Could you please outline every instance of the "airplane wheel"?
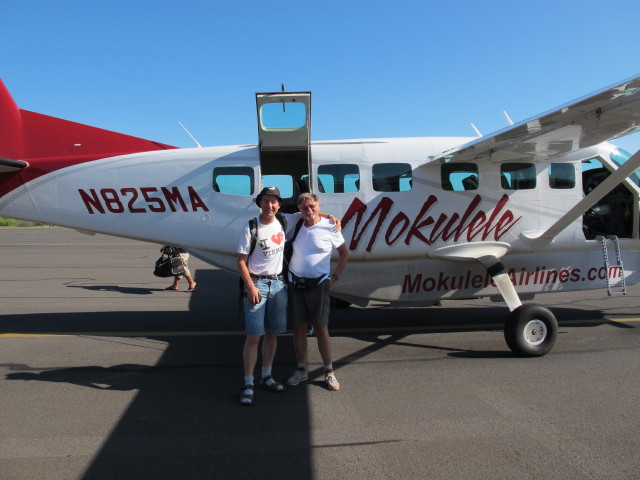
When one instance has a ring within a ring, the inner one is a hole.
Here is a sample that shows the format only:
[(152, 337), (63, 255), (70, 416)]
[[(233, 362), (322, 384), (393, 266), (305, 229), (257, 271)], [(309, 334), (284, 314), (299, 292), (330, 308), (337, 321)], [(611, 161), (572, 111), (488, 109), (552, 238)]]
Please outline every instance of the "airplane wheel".
[(524, 304), (519, 307), (510, 313), (505, 324), (504, 334), (506, 342), (510, 349), (517, 355), (531, 357), (542, 356), (549, 352), (556, 342), (558, 331), (558, 325), (555, 316), (547, 309), (535, 304)]

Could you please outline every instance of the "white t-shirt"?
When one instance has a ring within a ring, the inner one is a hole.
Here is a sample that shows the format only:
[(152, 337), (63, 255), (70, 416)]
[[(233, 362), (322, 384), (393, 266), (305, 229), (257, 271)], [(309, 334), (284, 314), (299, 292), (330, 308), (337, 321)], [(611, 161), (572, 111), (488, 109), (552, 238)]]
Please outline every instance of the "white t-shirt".
[[(320, 222), (310, 227), (302, 225), (293, 244), (293, 253), (289, 268), (291, 272), (300, 277), (315, 278), (330, 274), (330, 267), (331, 253), (333, 248), (337, 248), (345, 242), (341, 232), (333, 232), (334, 224), (327, 219), (321, 218)], [(288, 231), (290, 226), (288, 223)]]
[[(280, 222), (277, 218), (268, 225), (261, 224), (258, 216), (256, 244), (253, 253), (249, 256), (247, 264), (250, 273), (256, 275), (277, 275), (282, 272), (283, 256), (285, 240), (285, 233)], [(237, 248), (237, 253), (245, 254), (249, 254), (251, 235), (249, 223), (248, 221), (239, 238)], [(287, 231), (295, 227), (295, 224), (300, 217), (299, 213), (297, 214), (283, 214), (287, 221)]]

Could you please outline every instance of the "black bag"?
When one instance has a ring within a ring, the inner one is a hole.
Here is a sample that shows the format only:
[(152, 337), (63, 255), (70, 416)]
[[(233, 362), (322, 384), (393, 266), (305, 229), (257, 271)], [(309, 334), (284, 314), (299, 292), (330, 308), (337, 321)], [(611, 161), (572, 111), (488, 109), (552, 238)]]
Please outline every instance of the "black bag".
[(291, 281), (290, 285), (296, 290), (302, 292), (306, 292), (310, 291), (316, 287), (320, 283), (322, 279), (326, 278), (325, 275), (315, 278), (300, 277), (296, 275), (290, 272)]
[(163, 253), (161, 257), (155, 262), (154, 275), (160, 277), (169, 277), (173, 276), (172, 267), (171, 256), (165, 253)]

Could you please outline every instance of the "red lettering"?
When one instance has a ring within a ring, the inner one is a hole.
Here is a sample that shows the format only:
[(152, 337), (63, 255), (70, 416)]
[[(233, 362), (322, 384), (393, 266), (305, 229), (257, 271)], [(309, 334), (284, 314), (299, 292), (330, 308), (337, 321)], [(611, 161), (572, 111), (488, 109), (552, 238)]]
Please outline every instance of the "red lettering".
[[(403, 212), (397, 213), (386, 227), (385, 242), (390, 246), (397, 242), (406, 232), (404, 243), (409, 246), (414, 238), (427, 245), (431, 245), (440, 239), (447, 241), (452, 238), (456, 242), (466, 235), (466, 241), (470, 242), (477, 238), (484, 241), (491, 237), (497, 241), (515, 226), (522, 217), (515, 218), (511, 210), (505, 209), (509, 198), (506, 194), (502, 196), (489, 216), (483, 211), (477, 209), (482, 200), (480, 195), (475, 195), (462, 215), (456, 212), (449, 214), (440, 211), (436, 221), (429, 213), (439, 199), (431, 194), (423, 204), (418, 214), (413, 221)], [(355, 250), (372, 223), (373, 229), (366, 247), (367, 252), (371, 251), (394, 203), (389, 197), (382, 197), (367, 219), (364, 218), (369, 206), (356, 198), (352, 202), (342, 219), (343, 230), (355, 216), (356, 220), (349, 246), (349, 250)], [(430, 227), (430, 231), (424, 230)]]
[[(155, 187), (143, 187), (139, 189), (141, 190), (143, 196), (149, 205), (149, 209), (154, 212), (165, 212), (166, 208), (162, 199), (155, 197), (150, 196), (150, 193), (154, 193), (159, 190)], [(156, 204), (155, 206), (150, 204)]]
[(358, 230), (362, 217), (367, 209), (367, 205), (355, 198), (341, 221), (343, 230), (353, 216), (357, 215), (353, 233), (349, 247), (350, 250), (355, 250), (362, 236), (375, 216), (380, 212), (380, 216), (377, 222), (370, 240), (365, 251), (370, 252), (382, 225), (394, 202), (389, 197), (383, 197), (366, 222), (358, 234)]
[(410, 293), (419, 292), (422, 276), (421, 274), (417, 274), (413, 282), (411, 282), (411, 275), (406, 274), (404, 278), (402, 289), (402, 293)]
[(166, 187), (161, 187), (162, 192), (168, 205), (172, 212), (176, 212), (177, 210), (175, 206), (176, 203), (179, 203), (185, 213), (188, 211), (187, 207), (183, 199), (177, 186), (173, 186), (171, 191)]
[(206, 205), (198, 195), (196, 191), (194, 190), (192, 186), (188, 186), (189, 197), (191, 202), (192, 210), (195, 212), (198, 208), (202, 208), (205, 211), (210, 211)]
[(87, 194), (83, 189), (77, 189), (84, 203), (87, 210), (90, 214), (94, 214), (94, 208), (99, 212), (103, 214), (105, 213), (105, 210), (101, 203), (95, 190), (96, 189), (90, 189), (91, 195)]
[[(405, 214), (401, 212), (395, 216), (386, 232), (385, 239), (387, 245), (392, 245), (404, 232), (408, 226), (410, 222), (409, 218)], [(401, 221), (403, 225), (397, 235), (393, 239), (391, 237), (395, 228)]]
[(420, 212), (416, 218), (410, 230), (405, 239), (405, 244), (409, 245), (412, 237), (415, 236), (428, 245), (432, 243), (424, 237), (420, 231), (420, 229), (425, 227), (435, 222), (431, 216), (427, 217), (424, 221), (421, 221), (422, 218), (427, 212), (434, 203), (436, 203), (437, 199), (434, 195), (430, 195), (426, 202), (423, 205)]
[(101, 194), (104, 201), (109, 211), (113, 213), (120, 213), (124, 212), (124, 207), (122, 203), (119, 198), (118, 194), (115, 189), (109, 188), (101, 189)]
[(139, 207), (134, 207), (134, 203), (138, 198), (138, 191), (134, 188), (121, 188), (120, 193), (124, 196), (131, 192), (131, 198), (128, 203), (128, 208), (131, 213), (144, 213), (147, 211), (143, 208)]

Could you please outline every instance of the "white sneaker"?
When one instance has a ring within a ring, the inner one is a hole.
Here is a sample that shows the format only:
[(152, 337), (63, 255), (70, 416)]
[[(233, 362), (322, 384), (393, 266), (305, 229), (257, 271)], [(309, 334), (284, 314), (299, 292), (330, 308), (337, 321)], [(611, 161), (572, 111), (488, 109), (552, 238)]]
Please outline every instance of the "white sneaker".
[(340, 386), (339, 382), (337, 380), (333, 371), (329, 371), (325, 372), (325, 382), (329, 390), (335, 391), (339, 390)]
[(287, 384), (293, 386), (299, 385), (300, 383), (305, 381), (308, 380), (308, 374), (305, 368), (298, 368), (291, 377), (287, 380)]

